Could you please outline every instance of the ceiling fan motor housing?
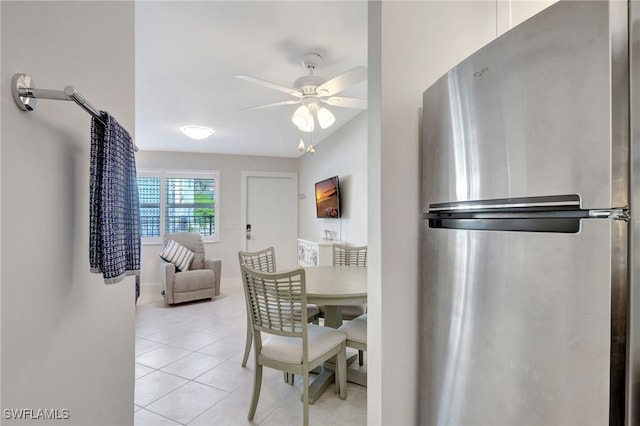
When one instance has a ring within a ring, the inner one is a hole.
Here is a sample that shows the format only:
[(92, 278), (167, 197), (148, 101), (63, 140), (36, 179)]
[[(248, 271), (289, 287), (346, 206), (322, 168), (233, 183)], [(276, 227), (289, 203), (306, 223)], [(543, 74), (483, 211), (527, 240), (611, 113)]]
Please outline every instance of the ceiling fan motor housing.
[(316, 91), (317, 87), (327, 81), (324, 77), (313, 75), (308, 75), (300, 77), (294, 81), (294, 87), (299, 90), (305, 95), (317, 95)]
[(302, 64), (307, 68), (311, 68), (313, 69), (318, 67), (322, 60), (322, 56), (317, 53), (305, 53), (302, 57)]
[[(302, 58), (302, 62), (309, 72), (309, 74), (296, 79), (293, 84), (293, 88), (245, 75), (237, 75), (236, 77), (285, 93), (297, 99), (284, 101), (243, 109), (248, 110), (284, 105), (291, 105), (303, 103), (304, 106), (311, 107), (319, 114), (329, 110), (325, 108), (318, 108), (319, 103), (325, 103), (329, 105), (349, 108), (366, 109), (366, 100), (346, 97), (335, 97), (334, 94), (342, 92), (351, 86), (366, 79), (367, 71), (365, 67), (356, 67), (329, 80), (323, 77), (314, 75), (314, 71), (321, 62), (323, 57), (316, 53), (305, 53)], [(324, 128), (332, 124), (327, 124)]]
[(300, 77), (294, 81), (293, 86), (297, 89), (304, 95), (317, 95), (316, 88), (327, 81), (327, 79), (323, 77), (314, 75), (313, 71), (318, 67), (322, 60), (322, 57), (316, 53), (305, 53), (302, 57), (302, 63), (309, 71), (309, 75)]

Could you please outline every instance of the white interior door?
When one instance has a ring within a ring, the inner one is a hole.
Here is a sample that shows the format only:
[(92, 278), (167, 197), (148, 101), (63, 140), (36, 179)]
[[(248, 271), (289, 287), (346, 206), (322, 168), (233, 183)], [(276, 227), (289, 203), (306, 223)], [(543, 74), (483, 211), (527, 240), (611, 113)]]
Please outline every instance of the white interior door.
[(297, 211), (297, 174), (290, 173), (243, 172), (243, 192), (242, 223), (245, 228), (250, 227), (243, 234), (243, 240), (241, 246), (244, 250), (251, 251), (261, 250), (271, 246), (275, 247), (276, 255), (276, 266), (278, 270), (296, 267)]

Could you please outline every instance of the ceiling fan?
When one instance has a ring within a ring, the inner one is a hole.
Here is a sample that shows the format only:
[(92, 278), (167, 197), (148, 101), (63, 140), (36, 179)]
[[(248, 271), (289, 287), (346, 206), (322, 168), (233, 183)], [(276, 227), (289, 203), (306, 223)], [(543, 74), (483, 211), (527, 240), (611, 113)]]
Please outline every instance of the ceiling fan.
[(335, 116), (326, 108), (320, 104), (326, 104), (332, 106), (360, 109), (367, 109), (367, 99), (333, 96), (368, 78), (366, 67), (360, 66), (354, 68), (328, 80), (323, 77), (314, 75), (314, 71), (323, 59), (318, 53), (305, 53), (302, 58), (303, 65), (308, 69), (309, 73), (295, 80), (292, 88), (246, 75), (236, 75), (236, 77), (257, 84), (291, 95), (294, 99), (241, 109), (244, 111), (286, 105), (302, 104), (292, 116), (292, 121), (301, 131), (312, 132), (316, 121), (323, 129), (332, 125), (335, 121)]

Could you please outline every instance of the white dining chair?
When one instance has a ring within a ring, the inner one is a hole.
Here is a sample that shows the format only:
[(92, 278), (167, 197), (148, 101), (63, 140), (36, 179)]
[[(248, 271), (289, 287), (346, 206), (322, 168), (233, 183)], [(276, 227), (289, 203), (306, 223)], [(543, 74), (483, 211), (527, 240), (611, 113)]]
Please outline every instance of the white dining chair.
[(346, 334), (347, 337), (346, 346), (359, 350), (359, 355), (360, 365), (363, 366), (363, 352), (367, 350), (367, 318), (368, 314), (364, 314), (345, 323), (338, 329)]
[(342, 244), (333, 244), (333, 265), (350, 265), (354, 266), (367, 267), (368, 261), (367, 259), (368, 255), (368, 246), (349, 246)]
[(336, 391), (342, 400), (346, 399), (346, 334), (338, 330), (307, 323), (307, 312), (305, 274), (304, 269), (296, 269), (278, 273), (259, 272), (242, 263), (241, 272), (247, 305), (250, 309), (250, 315), (252, 324), (255, 362), (254, 385), (248, 420), (254, 419), (261, 388), (263, 366), (303, 376), (303, 424), (307, 426), (309, 422), (309, 372), (331, 358), (336, 356)]
[[(362, 267), (367, 267), (368, 261), (368, 246), (349, 246), (342, 244), (333, 244), (333, 265), (348, 265)], [(341, 314), (341, 318), (344, 320), (352, 320), (367, 313), (367, 304), (360, 304), (358, 305), (342, 305), (339, 307)], [(359, 351), (359, 364), (363, 366), (363, 351)]]
[[(251, 268), (263, 272), (276, 272), (276, 266), (275, 251), (274, 247), (270, 247), (255, 252), (239, 251), (238, 256), (240, 265), (245, 264)], [(242, 367), (246, 366), (251, 348), (252, 342), (252, 331), (251, 320), (249, 314), (249, 309), (247, 309), (247, 330), (245, 346), (245, 350), (242, 362)], [(315, 305), (309, 305), (307, 308), (308, 322), (318, 323), (320, 316), (320, 309)], [(292, 377), (285, 380), (292, 382)]]
[[(333, 244), (333, 265), (346, 265), (362, 267), (367, 267), (368, 246), (349, 246), (341, 244)], [(344, 305), (340, 307), (343, 319), (350, 320), (366, 313), (367, 311), (367, 304), (361, 304), (359, 305)]]

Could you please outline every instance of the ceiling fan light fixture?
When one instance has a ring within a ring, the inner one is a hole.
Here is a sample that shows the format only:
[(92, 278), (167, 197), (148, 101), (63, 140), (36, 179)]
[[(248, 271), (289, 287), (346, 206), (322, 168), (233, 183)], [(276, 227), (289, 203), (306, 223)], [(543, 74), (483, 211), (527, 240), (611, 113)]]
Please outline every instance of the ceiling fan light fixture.
[(292, 117), (292, 122), (297, 126), (299, 130), (307, 132), (312, 132), (314, 129), (314, 123), (313, 116), (310, 111), (308, 105), (302, 105), (295, 111)]
[(198, 126), (188, 125), (190, 126), (184, 126), (180, 127), (181, 131), (190, 138), (197, 140), (201, 140), (206, 138), (213, 134), (214, 130), (210, 128), (203, 126)]
[(334, 115), (327, 108), (321, 107), (317, 109), (317, 115), (318, 123), (323, 130), (329, 127), (334, 124), (336, 119)]

